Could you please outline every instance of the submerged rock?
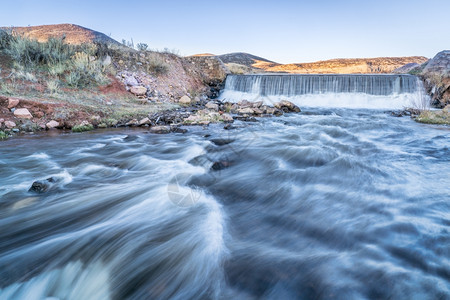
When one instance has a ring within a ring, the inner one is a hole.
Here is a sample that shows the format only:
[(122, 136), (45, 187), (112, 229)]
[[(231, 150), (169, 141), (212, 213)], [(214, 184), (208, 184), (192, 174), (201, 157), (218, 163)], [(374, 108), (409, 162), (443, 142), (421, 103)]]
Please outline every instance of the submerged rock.
[(274, 104), (274, 107), (280, 110), (282, 110), (286, 112), (301, 112), (300, 108), (290, 101), (284, 100), (281, 101)]
[(222, 170), (230, 166), (232, 164), (228, 161), (217, 161), (216, 163), (215, 161), (211, 167), (211, 169), (215, 171)]
[(35, 181), (32, 185), (28, 191), (30, 192), (41, 193), (47, 192), (53, 185), (53, 183), (56, 181), (51, 177), (45, 180)]
[(168, 126), (153, 126), (148, 130), (152, 133), (161, 134), (166, 134), (171, 132), (171, 128)]

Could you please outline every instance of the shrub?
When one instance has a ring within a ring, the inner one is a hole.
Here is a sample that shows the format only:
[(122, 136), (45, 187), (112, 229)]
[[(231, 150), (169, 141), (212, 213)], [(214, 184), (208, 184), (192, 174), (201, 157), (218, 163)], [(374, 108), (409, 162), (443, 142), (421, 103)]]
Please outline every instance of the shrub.
[(10, 46), (9, 45), (11, 38), (10, 34), (9, 34), (5, 31), (0, 29), (0, 49), (6, 49)]
[[(15, 62), (15, 67), (17, 71), (16, 77), (25, 79), (31, 81), (36, 81), (36, 77), (31, 73), (25, 70), (31, 70), (36, 71), (36, 67), (43, 68), (47, 71), (51, 77), (66, 80), (68, 86), (79, 88), (98, 84), (99, 85), (107, 84), (109, 81), (107, 74), (109, 68), (103, 64), (99, 58), (99, 53), (108, 53), (107, 46), (102, 46), (90, 44), (86, 44), (75, 46), (64, 43), (64, 37), (60, 38), (51, 38), (46, 42), (42, 43), (16, 35), (10, 34), (0, 31), (0, 47), (4, 48), (6, 53), (10, 55)], [(49, 90), (55, 91), (54, 87), (57, 81), (50, 82)]]
[(418, 117), (415, 120), (421, 123), (432, 124), (445, 124), (450, 125), (450, 115), (448, 112), (442, 111), (422, 111)]
[(17, 62), (24, 66), (48, 65), (61, 63), (68, 60), (74, 54), (75, 47), (64, 43), (64, 38), (56, 39), (58, 38), (50, 38), (46, 43), (40, 43), (35, 40), (28, 39), (20, 36), (11, 36), (8, 47), (6, 48), (6, 52)]
[(95, 57), (91, 56), (84, 52), (76, 52), (72, 58), (69, 67), (70, 73), (66, 75), (66, 81), (69, 86), (76, 88), (81, 88), (95, 84), (103, 85), (109, 82), (109, 78), (105, 75), (106, 67), (99, 61)]
[(138, 43), (137, 45), (137, 49), (140, 51), (146, 51), (148, 48), (148, 44), (144, 43)]
[(51, 76), (58, 76), (64, 73), (67, 69), (67, 64), (65, 63), (59, 63), (55, 64), (49, 64), (48, 67), (48, 71)]
[(0, 140), (3, 140), (8, 138), (9, 136), (9, 134), (5, 132), (0, 130)]
[(18, 86), (13, 78), (11, 78), (11, 82), (6, 82), (0, 83), (0, 90), (2, 94), (7, 95), (13, 95)]
[(164, 74), (168, 72), (169, 68), (169, 66), (159, 54), (155, 53), (151, 53), (148, 57), (147, 71), (155, 74), (158, 75)]
[(71, 71), (70, 73), (65, 76), (65, 78), (67, 85), (71, 87), (76, 88), (80, 86), (81, 76), (79, 72), (77, 71)]
[(53, 79), (51, 79), (46, 82), (47, 83), (47, 87), (50, 93), (51, 94), (53, 95), (58, 93), (60, 85), (59, 80)]
[(94, 129), (93, 125), (91, 124), (82, 124), (80, 125), (75, 125), (72, 129), (73, 132), (81, 132), (90, 131)]

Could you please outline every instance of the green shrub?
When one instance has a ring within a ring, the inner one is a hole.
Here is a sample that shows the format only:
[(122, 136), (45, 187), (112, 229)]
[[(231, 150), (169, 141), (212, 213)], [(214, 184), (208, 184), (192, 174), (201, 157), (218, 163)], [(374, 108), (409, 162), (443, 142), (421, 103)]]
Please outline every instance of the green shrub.
[(20, 36), (11, 36), (8, 47), (7, 46), (6, 51), (14, 60), (22, 65), (30, 66), (56, 64), (67, 61), (75, 53), (75, 47), (64, 43), (64, 38), (56, 39), (58, 38), (50, 38), (47, 42), (43, 43)]
[(0, 140), (3, 140), (8, 138), (9, 136), (9, 134), (5, 132), (0, 130)]
[(80, 86), (81, 76), (79, 72), (77, 71), (71, 71), (70, 73), (65, 76), (65, 78), (67, 85), (71, 87), (76, 88)]
[(48, 67), (48, 71), (51, 76), (58, 76), (64, 73), (67, 69), (68, 68), (66, 63), (59, 63), (55, 64), (49, 64)]
[(417, 122), (429, 124), (445, 124), (450, 125), (450, 113), (449, 113), (445, 111), (422, 111), (418, 117), (416, 119)]
[(90, 131), (94, 129), (93, 125), (92, 124), (88, 124), (86, 125), (82, 124), (80, 125), (75, 125), (72, 129), (73, 132), (81, 132)]
[(0, 28), (0, 50), (2, 49), (6, 49), (10, 46), (9, 45), (11, 39), (11, 35), (9, 34), (4, 30), (1, 30)]
[(144, 43), (138, 43), (137, 45), (137, 49), (140, 51), (146, 51), (148, 48), (148, 44)]
[[(107, 74), (112, 67), (105, 66), (100, 59), (99, 53), (107, 53), (108, 49), (103, 46), (88, 44), (79, 45), (77, 46), (64, 43), (64, 37), (60, 38), (51, 38), (46, 42), (43, 43), (16, 35), (10, 34), (0, 31), (0, 48), (4, 48), (6, 53), (10, 55), (15, 62), (15, 67), (18, 71), (15, 77), (32, 81), (36, 81), (36, 77), (26, 70), (32, 70), (35, 72), (42, 69), (48, 72), (53, 79), (65, 80), (68, 86), (76, 88), (83, 88), (88, 86), (108, 84), (109, 80)], [(48, 87), (51, 91), (55, 90), (54, 80)]]
[(59, 80), (53, 79), (51, 79), (46, 82), (48, 90), (49, 90), (50, 94), (52, 94), (53, 95), (58, 93), (60, 87), (60, 83)]

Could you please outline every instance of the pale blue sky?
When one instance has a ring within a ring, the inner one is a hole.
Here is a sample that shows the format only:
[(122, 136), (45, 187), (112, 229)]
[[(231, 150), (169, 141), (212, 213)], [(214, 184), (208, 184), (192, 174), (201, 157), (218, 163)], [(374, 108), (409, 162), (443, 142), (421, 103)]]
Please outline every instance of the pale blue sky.
[(450, 0), (398, 0), (358, 1), (352, 0), (278, 1), (247, 1), (243, 0), (213, 1), (182, 1), (178, 0), (164, 1), (144, 1), (134, 0), (109, 1), (19, 0), (11, 1), (1, 0), (0, 26), (21, 26), (66, 23), (73, 23), (102, 32), (120, 41), (124, 39), (147, 43), (152, 49), (177, 49), (183, 55), (188, 55), (207, 52), (217, 54), (233, 52), (247, 52), (282, 63), (303, 62), (339, 58), (424, 55), (431, 58), (439, 51), (450, 48), (450, 20), (448, 16), (450, 9)]

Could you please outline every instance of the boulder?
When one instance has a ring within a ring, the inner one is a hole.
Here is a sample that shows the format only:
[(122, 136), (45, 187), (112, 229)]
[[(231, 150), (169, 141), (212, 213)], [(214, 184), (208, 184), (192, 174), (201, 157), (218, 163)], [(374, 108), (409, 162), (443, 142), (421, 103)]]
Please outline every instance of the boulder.
[(254, 112), (254, 110), (250, 107), (244, 107), (246, 108), (241, 108), (237, 110), (238, 114), (253, 114)]
[(147, 88), (142, 86), (133, 86), (130, 88), (130, 92), (135, 95), (138, 96), (145, 96), (147, 92)]
[(222, 118), (224, 122), (232, 122), (234, 121), (233, 117), (229, 114), (227, 113), (225, 113), (221, 115)]
[(183, 128), (176, 127), (172, 129), (172, 132), (177, 133), (181, 133), (183, 134), (188, 132), (188, 130)]
[(263, 110), (259, 109), (261, 108), (255, 107), (253, 108), (254, 114), (258, 114), (259, 115), (263, 114)]
[(207, 103), (206, 103), (205, 107), (212, 110), (217, 111), (219, 110), (219, 105), (217, 104), (212, 101), (211, 101)]
[(150, 128), (150, 132), (152, 133), (161, 134), (166, 134), (171, 132), (171, 128), (168, 126), (153, 126)]
[(146, 118), (141, 119), (138, 124), (140, 126), (147, 125), (151, 123), (149, 118), (148, 117), (144, 117)]
[(133, 119), (131, 120), (124, 125), (128, 126), (135, 126), (139, 125), (139, 123), (137, 119)]
[(185, 95), (181, 97), (178, 102), (181, 104), (185, 104), (186, 105), (191, 104), (191, 100), (192, 102), (191, 98), (186, 95)]
[(129, 76), (125, 78), (124, 83), (128, 86), (138, 86), (139, 84), (137, 80), (134, 76)]
[(277, 109), (276, 109), (273, 107), (265, 107), (265, 113), (270, 114), (274, 114)]
[(45, 180), (41, 180), (33, 182), (33, 183), (29, 190), (27, 191), (32, 192), (39, 193), (43, 193), (49, 190), (53, 185), (55, 181), (52, 177), (50, 177)]
[(19, 104), (20, 100), (15, 98), (8, 98), (8, 109), (14, 108)]
[(51, 129), (56, 128), (60, 126), (59, 122), (55, 121), (56, 120), (52, 120), (45, 125), (47, 129)]
[(216, 161), (218, 162), (214, 162), (211, 167), (212, 170), (217, 171), (222, 170), (230, 166), (232, 164), (228, 161)]
[(102, 63), (104, 66), (108, 66), (111, 65), (112, 61), (111, 57), (109, 55), (105, 55), (107, 56), (103, 59)]
[(301, 111), (300, 108), (290, 101), (284, 100), (281, 101), (274, 104), (274, 107), (280, 110), (282, 110), (288, 112), (299, 112)]
[(240, 108), (251, 107), (253, 106), (252, 102), (250, 102), (247, 100), (240, 100), (242, 101), (238, 102), (238, 105)]
[(14, 115), (18, 118), (31, 119), (33, 117), (29, 111), (25, 108), (22, 108), (14, 110)]
[(5, 121), (4, 123), (6, 127), (6, 128), (11, 129), (15, 127), (16, 127), (16, 123), (12, 121)]
[(263, 101), (255, 101), (257, 102), (253, 102), (253, 108), (261, 108), (262, 105), (263, 107)]

